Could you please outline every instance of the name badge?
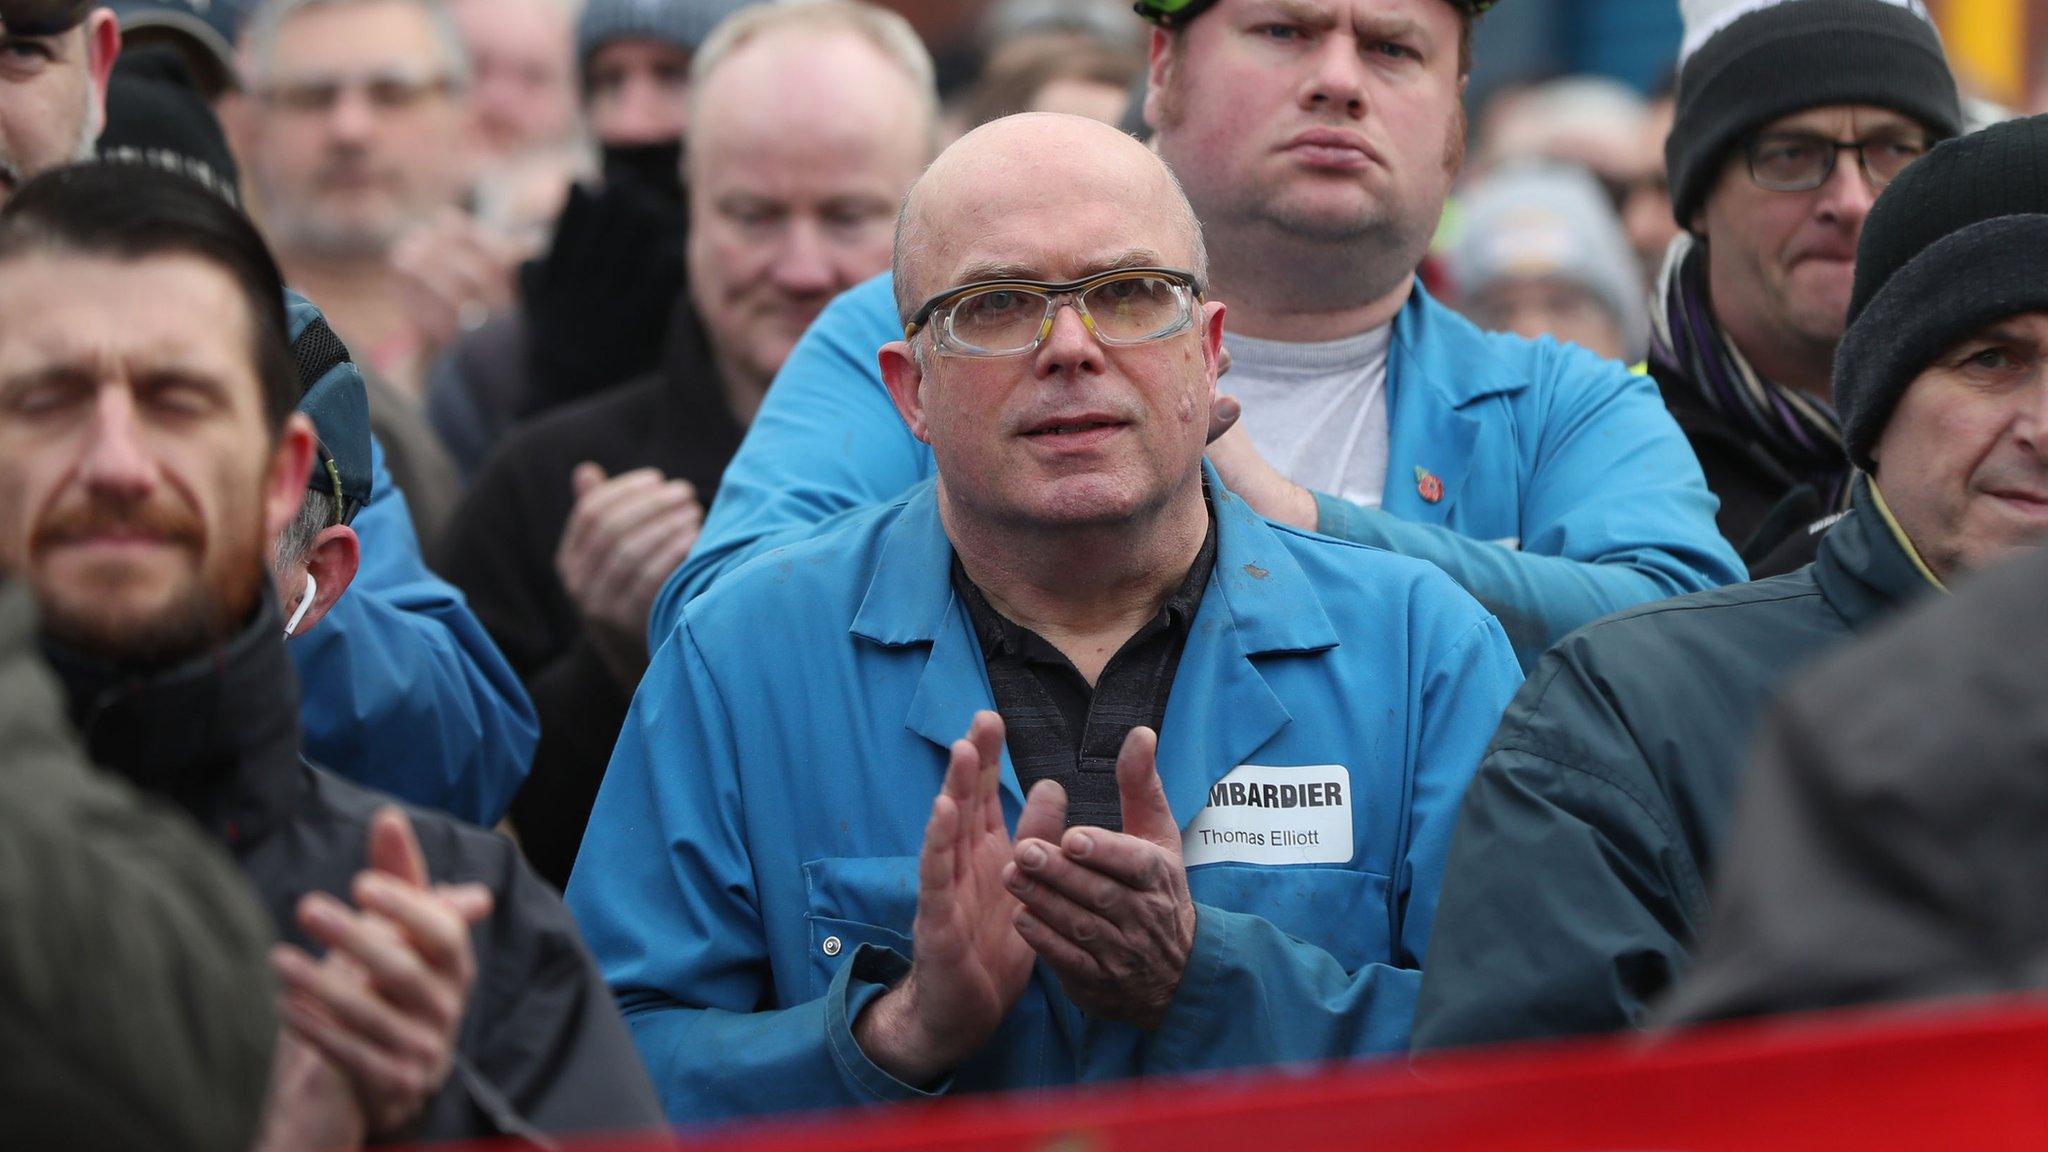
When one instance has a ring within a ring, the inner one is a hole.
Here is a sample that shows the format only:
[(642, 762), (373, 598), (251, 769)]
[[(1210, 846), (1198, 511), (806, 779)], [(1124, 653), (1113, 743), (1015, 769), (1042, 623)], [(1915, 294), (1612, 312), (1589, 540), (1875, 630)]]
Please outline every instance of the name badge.
[(1281, 767), (1242, 765), (1211, 786), (1207, 804), (1183, 832), (1183, 854), (1185, 866), (1230, 862), (1269, 865), (1336, 864), (1349, 862), (1353, 856), (1352, 795), (1348, 770), (1340, 765)]

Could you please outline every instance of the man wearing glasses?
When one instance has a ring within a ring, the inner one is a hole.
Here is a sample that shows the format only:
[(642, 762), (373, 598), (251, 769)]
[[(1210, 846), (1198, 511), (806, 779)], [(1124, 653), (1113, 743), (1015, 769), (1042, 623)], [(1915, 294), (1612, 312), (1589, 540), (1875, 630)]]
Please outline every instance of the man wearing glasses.
[(1433, 565), (1274, 526), (1224, 490), (1204, 460), (1225, 306), (1204, 298), (1207, 259), (1192, 211), (1161, 161), (1113, 127), (1042, 113), (1001, 120), (970, 133), (932, 165), (906, 203), (894, 263), (899, 336), (880, 353), (890, 399), (938, 464), (936, 479), (734, 571), (690, 605), (646, 675), (600, 793), (567, 895), (675, 1122), (993, 1090), (1316, 1060), (1399, 1049), (1406, 1041), (1452, 808), (1519, 672), (1501, 626)]
[(1791, 571), (1815, 557), (1819, 523), (1847, 508), (1851, 474), (1830, 392), (1831, 369), (1844, 328), (1858, 237), (1876, 196), (1905, 166), (1962, 127), (1957, 91), (1934, 28), (1906, 7), (1886, 0), (1790, 0), (1741, 17), (1704, 40), (1683, 66), (1667, 159), (1675, 216), (1687, 230), (1669, 249), (1653, 304), (1652, 372), (1720, 500), (1719, 527), (1757, 578)]
[[(418, 397), (438, 338), (400, 269), (400, 242), (427, 229), (456, 228), (474, 160), (461, 93), (468, 79), (467, 56), (454, 21), (439, 0), (271, 0), (256, 9), (245, 32), (253, 92), (242, 149), (261, 223), (292, 284), (318, 302), (359, 360), (408, 398)], [(464, 301), (474, 323), (509, 296), (509, 251), (499, 252), (472, 225), (459, 227), (474, 243), (443, 245), (431, 278), (438, 296)]]
[[(1184, 184), (1215, 254), (1212, 297), (1231, 307), (1227, 390), (1242, 401), (1243, 427), (1219, 438), (1210, 454), (1229, 488), (1273, 519), (1433, 562), (1498, 615), (1525, 664), (1572, 628), (1630, 605), (1741, 579), (1741, 566), (1713, 525), (1713, 504), (1697, 466), (1651, 383), (1579, 349), (1483, 333), (1431, 298), (1415, 277), (1464, 154), (1463, 90), (1474, 23), (1491, 0), (1148, 0), (1138, 8), (1156, 22), (1145, 110), (1158, 152)], [(803, 534), (834, 511), (889, 500), (934, 470), (929, 453), (897, 425), (871, 364), (897, 322), (887, 283), (859, 286), (829, 307), (785, 364), (725, 479), (700, 541), (650, 618), (653, 643), (666, 639), (680, 605), (748, 556)]]

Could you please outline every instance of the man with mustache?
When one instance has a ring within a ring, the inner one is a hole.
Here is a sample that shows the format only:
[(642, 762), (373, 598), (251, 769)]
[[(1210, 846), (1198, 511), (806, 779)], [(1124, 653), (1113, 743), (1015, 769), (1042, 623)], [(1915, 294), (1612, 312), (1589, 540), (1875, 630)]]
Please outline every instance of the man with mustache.
[(235, 857), (286, 944), (272, 954), (285, 1024), (274, 1059), (270, 1138), (282, 1146), (336, 1147), (401, 1137), (426, 1140), (634, 1126), (658, 1118), (623, 1029), (560, 903), (503, 839), (341, 781), (300, 759), (298, 686), (284, 642), (286, 624), (269, 581), (272, 543), (303, 506), (318, 447), (311, 422), (301, 413), (280, 277), (252, 224), (203, 184), (147, 165), (86, 165), (49, 172), (23, 186), (0, 213), (0, 573), (31, 588), (42, 616), (42, 643), (93, 762), (182, 808)]
[(976, 129), (937, 159), (906, 200), (894, 263), (904, 329), (880, 354), (894, 404), (939, 462), (937, 480), (732, 574), (692, 605), (646, 675), (600, 793), (568, 893), (675, 1121), (1328, 1059), (1404, 1046), (1431, 922), (1438, 855), (1466, 775), (1519, 673), (1500, 625), (1432, 565), (1272, 525), (1226, 491), (1204, 461), (1225, 307), (1204, 299), (1206, 257), (1193, 213), (1160, 159), (1111, 126), (1077, 116), (1027, 113)]
[[(301, 717), (308, 750), (316, 759), (357, 782), (487, 825), (499, 820), (524, 774), (536, 740), (534, 713), (518, 681), (453, 588), (425, 568), (408, 505), (393, 483), (380, 447), (372, 441), (374, 490), (351, 524), (362, 541), (360, 573), (317, 634), (291, 646), (294, 664), (309, 687)], [(111, 12), (86, 0), (6, 0), (0, 11), (0, 151), (26, 177), (77, 158), (71, 143), (99, 134), (107, 81), (120, 43)], [(330, 335), (305, 345), (315, 375), (342, 370)], [(0, 179), (0, 203), (15, 186)]]
[[(1490, 0), (1149, 0), (1138, 7), (1155, 21), (1145, 111), (1157, 151), (1182, 181), (1215, 250), (1215, 297), (1232, 307), (1227, 390), (1242, 401), (1243, 427), (1219, 438), (1210, 453), (1227, 484), (1267, 517), (1433, 562), (1498, 615), (1525, 664), (1570, 629), (1626, 606), (1741, 579), (1742, 569), (1712, 523), (1713, 504), (1684, 440), (1648, 382), (1581, 350), (1480, 331), (1432, 299), (1416, 278), (1464, 152), (1463, 95), (1474, 23)], [(896, 335), (891, 287), (879, 280), (842, 295), (790, 354), (724, 481), (701, 538), (651, 615), (651, 643), (666, 641), (680, 605), (744, 559), (801, 536), (836, 511), (886, 501), (933, 473), (932, 455), (901, 428), (873, 364), (873, 349)]]
[(1643, 1025), (1649, 1005), (1689, 968), (1755, 727), (1787, 676), (1900, 611), (2001, 558), (2048, 540), (2048, 301), (2038, 271), (2048, 252), (2048, 174), (2037, 161), (2048, 146), (2048, 120), (2037, 118), (1999, 125), (1940, 145), (1892, 181), (1862, 230), (1847, 329), (1834, 363), (1834, 396), (1849, 457), (1857, 467), (1849, 513), (1822, 538), (1817, 562), (1788, 575), (1643, 607), (1585, 628), (1548, 652), (1508, 712), (1460, 814), (1416, 1022), (1416, 1045), (1429, 1047), (1623, 1029)]
[(1934, 27), (1894, 0), (1785, 0), (1740, 17), (1705, 39), (1683, 64), (1666, 154), (1674, 214), (1685, 230), (1668, 251), (1654, 296), (1650, 370), (1720, 500), (1718, 525), (1757, 578), (1788, 572), (1812, 560), (1826, 518), (1847, 508), (1852, 473), (1829, 389), (1836, 348), (1843, 335), (1858, 237), (1874, 201), (1904, 166), (1963, 128), (1957, 90)]

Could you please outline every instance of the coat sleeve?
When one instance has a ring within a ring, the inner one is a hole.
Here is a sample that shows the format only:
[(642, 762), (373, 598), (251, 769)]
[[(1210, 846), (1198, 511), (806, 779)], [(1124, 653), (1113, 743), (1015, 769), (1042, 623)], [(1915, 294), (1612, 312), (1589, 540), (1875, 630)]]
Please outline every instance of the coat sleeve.
[(396, 489), (374, 442), (373, 496), (352, 525), (361, 539), (361, 565), (353, 583), (318, 626), (290, 645), (303, 687), (301, 714), (307, 755), (357, 783), (487, 827), (501, 818), (526, 774), (539, 732), (535, 713), (519, 681), (454, 587), (426, 569), (404, 496)]
[(1649, 379), (1630, 375), (1621, 367), (1569, 349), (1556, 351), (1544, 380), (1529, 390), (1535, 449), (1527, 468), (1518, 511), (1521, 534), (1517, 548), (1469, 538), (1439, 526), (1413, 523), (1318, 492), (1318, 532), (1433, 562), (1500, 618), (1525, 670), (1552, 644), (1586, 623), (1637, 604), (1745, 580), (1741, 562), (1715, 526), (1715, 506), (1693, 453)]
[(906, 958), (864, 944), (822, 998), (779, 1008), (745, 825), (734, 725), (685, 617), (672, 641), (658, 652), (641, 684), (603, 784), (568, 891), (568, 902), (621, 1008), (669, 1119), (677, 1124), (922, 1097), (927, 1094), (896, 1081), (864, 1057), (850, 1031), (861, 1009), (907, 971)]
[(834, 301), (799, 341), (779, 372), (723, 479), (699, 540), (688, 559), (664, 587), (650, 616), (649, 649), (657, 650), (675, 628), (682, 606), (746, 559), (805, 536), (824, 520), (846, 511), (887, 502), (934, 473), (931, 451), (913, 437), (895, 410), (880, 377), (878, 353), (883, 344), (901, 337), (888, 276), (857, 286)]
[(1402, 1051), (1406, 1048), (1457, 801), (1499, 716), (1521, 679), (1510, 648), (1497, 623), (1489, 618), (1472, 624), (1425, 669), (1410, 705), (1422, 719), (1409, 774), (1409, 819), (1398, 873), (1394, 962), (1348, 969), (1326, 950), (1284, 933), (1261, 917), (1198, 905), (1195, 942), (1167, 1018), (1147, 1042), (1145, 1069), (1151, 1075), (1292, 1063)]
[[(1694, 927), (1706, 911), (1706, 890), (1676, 822), (1628, 729), (1562, 647), (1551, 652), (1511, 708), (1467, 794), (1449, 855), (1438, 919), (1416, 1017), (1414, 1047), (1426, 1050), (1500, 1041), (1614, 1032), (1641, 1025), (1648, 1000), (1665, 989), (1685, 962)], [(1543, 712), (1545, 738), (1531, 737), (1532, 717)]]

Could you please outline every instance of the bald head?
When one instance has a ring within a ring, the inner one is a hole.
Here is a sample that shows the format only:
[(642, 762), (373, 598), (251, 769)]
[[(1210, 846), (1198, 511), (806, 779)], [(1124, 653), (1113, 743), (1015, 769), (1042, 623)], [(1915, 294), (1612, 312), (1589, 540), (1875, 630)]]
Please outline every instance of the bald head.
[[(968, 133), (943, 152), (911, 189), (898, 221), (893, 265), (895, 293), (900, 315), (906, 320), (926, 298), (952, 284), (999, 275), (1064, 281), (1102, 269), (1102, 265), (1143, 263), (1185, 268), (1206, 284), (1207, 257), (1196, 215), (1168, 167), (1135, 138), (1097, 120), (1065, 114), (1027, 113), (995, 120)], [(1056, 199), (1075, 226), (1054, 231), (1024, 225), (1024, 206), (1041, 207)], [(1092, 236), (1099, 251), (1077, 251), (1071, 237)]]

